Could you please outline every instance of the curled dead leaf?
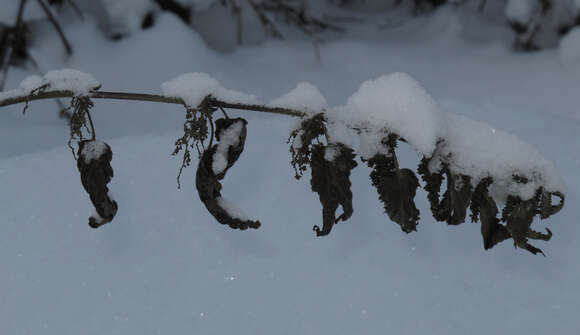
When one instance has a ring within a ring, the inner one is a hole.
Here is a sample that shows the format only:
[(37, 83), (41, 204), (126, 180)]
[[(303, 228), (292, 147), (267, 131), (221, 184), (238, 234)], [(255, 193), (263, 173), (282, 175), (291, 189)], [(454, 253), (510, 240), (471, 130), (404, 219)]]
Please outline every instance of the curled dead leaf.
[(97, 228), (113, 220), (117, 212), (118, 208), (116, 201), (111, 198), (107, 185), (112, 179), (114, 174), (110, 163), (112, 159), (112, 151), (109, 145), (104, 142), (95, 140), (85, 140), (78, 142), (77, 163), (77, 167), (81, 176), (81, 181), (84, 188), (89, 195), (97, 213), (89, 218), (89, 225), (93, 228)]

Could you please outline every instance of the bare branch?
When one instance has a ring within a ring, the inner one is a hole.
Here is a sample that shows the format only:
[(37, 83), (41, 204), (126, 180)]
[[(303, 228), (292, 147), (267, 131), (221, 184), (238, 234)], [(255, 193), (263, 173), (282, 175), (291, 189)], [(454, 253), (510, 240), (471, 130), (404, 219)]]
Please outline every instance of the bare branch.
[(50, 8), (41, 0), (37, 0), (37, 1), (42, 8), (46, 15), (57, 32), (65, 48), (68, 55), (72, 55), (73, 51), (71, 46), (63, 32), (58, 22), (54, 16), (53, 15)]
[[(165, 103), (184, 105), (184, 101), (179, 98), (150, 94), (122, 92), (115, 92), (95, 91), (87, 94), (88, 98), (95, 99), (126, 100)], [(261, 112), (299, 117), (303, 117), (307, 113), (300, 111), (291, 109), (276, 107), (272, 107), (261, 105), (244, 104), (224, 101), (213, 98), (209, 99), (210, 107), (223, 108), (228, 108), (242, 110)], [(75, 96), (74, 92), (70, 91), (49, 91), (47, 92), (39, 92), (35, 94), (10, 97), (5, 99), (0, 99), (0, 107), (22, 103), (26, 103), (31, 101), (61, 98), (71, 98)]]
[(2, 76), (0, 79), (0, 90), (3, 90), (4, 85), (7, 77), (9, 68), (17, 41), (21, 38), (23, 27), (23, 18), (22, 20), (26, 0), (21, 0), (14, 29), (16, 30), (12, 33), (9, 33), (10, 40), (8, 44), (8, 50), (7, 50), (4, 58), (0, 64), (0, 70), (2, 70)]

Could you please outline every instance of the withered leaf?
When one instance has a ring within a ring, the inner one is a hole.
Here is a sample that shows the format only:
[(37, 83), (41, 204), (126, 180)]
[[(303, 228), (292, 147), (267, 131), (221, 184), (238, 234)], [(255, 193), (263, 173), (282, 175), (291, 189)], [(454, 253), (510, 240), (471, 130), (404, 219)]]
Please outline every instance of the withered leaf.
[[(324, 236), (329, 234), (334, 224), (341, 220), (345, 221), (352, 216), (353, 211), (351, 186), (350, 177), (351, 170), (355, 168), (357, 164), (354, 159), (355, 155), (352, 149), (346, 147), (340, 144), (334, 145), (329, 149), (339, 151), (333, 161), (328, 161), (325, 157), (326, 151), (329, 147), (319, 144), (312, 147), (311, 170), (311, 185), (312, 191), (318, 193), (320, 201), (323, 207), (323, 226), (321, 230), (316, 224), (313, 228), (317, 236)], [(344, 212), (337, 218), (334, 216), (339, 204)]]
[[(465, 175), (452, 173), (445, 164), (438, 172), (431, 173), (428, 166), (431, 159), (424, 158), (420, 164), (418, 170), (426, 184), (425, 189), (428, 193), (428, 198), (433, 216), (438, 221), (444, 221), (451, 225), (458, 225), (465, 222), (466, 217), (472, 194), (471, 178)], [(440, 201), (439, 196), (440, 189), (443, 179), (444, 174), (447, 181), (447, 189)]]
[(370, 175), (373, 186), (377, 189), (380, 201), (384, 204), (384, 208), (390, 219), (400, 225), (402, 231), (409, 233), (416, 230), (419, 218), (419, 212), (414, 202), (414, 198), (419, 184), (418, 180), (413, 171), (406, 169), (398, 169), (394, 150), (388, 155), (378, 154), (368, 160), (368, 164), (373, 170)]
[[(312, 149), (313, 142), (325, 134), (326, 129), (325, 124), (325, 118), (323, 113), (320, 113), (301, 121), (300, 128), (292, 131), (287, 142), (290, 143), (291, 163), (295, 171), (295, 178), (299, 180), (311, 161)], [(301, 145), (296, 145), (297, 141)]]
[(492, 182), (492, 178), (485, 178), (480, 181), (474, 190), (471, 205), (471, 209), (472, 213), (471, 217), (474, 222), (477, 222), (481, 218), (481, 234), (483, 239), (484, 249), (487, 250), (499, 243), (507, 239), (511, 238), (511, 235), (505, 226), (501, 224), (498, 215), (499, 212), (496, 204), (492, 197), (489, 195), (488, 188)]
[(545, 256), (542, 250), (528, 243), (528, 238), (543, 240), (548, 241), (552, 235), (551, 231), (547, 229), (548, 234), (543, 234), (532, 230), (531, 226), (534, 217), (538, 212), (538, 198), (533, 198), (526, 200), (522, 200), (518, 197), (510, 195), (506, 202), (506, 206), (510, 206), (508, 211), (504, 211), (504, 218), (507, 223), (507, 227), (514, 241), (514, 246), (525, 249), (534, 254), (540, 253)]
[(420, 163), (417, 170), (425, 184), (424, 188), (428, 194), (428, 199), (430, 204), (430, 208), (433, 216), (437, 221), (447, 221), (448, 214), (444, 207), (441, 206), (439, 199), (439, 194), (443, 179), (444, 172), (442, 168), (437, 172), (432, 173), (429, 168), (430, 158), (423, 158)]
[(112, 151), (109, 145), (104, 142), (93, 140), (84, 140), (78, 142), (77, 163), (77, 167), (81, 176), (81, 181), (84, 188), (89, 195), (92, 202), (98, 215), (97, 218), (93, 216), (89, 217), (89, 225), (93, 228), (97, 228), (113, 220), (118, 210), (118, 206), (115, 200), (111, 199), (107, 185), (113, 177), (113, 170), (110, 164), (112, 157)]
[[(542, 189), (541, 192), (540, 215), (541, 219), (545, 219), (557, 213), (563, 208), (564, 204), (564, 199), (565, 199), (563, 194), (559, 192), (548, 192)], [(559, 197), (561, 199), (557, 205), (552, 205), (552, 195)]]
[(471, 177), (459, 174), (454, 174), (447, 169), (446, 168), (447, 186), (447, 190), (443, 197), (442, 206), (446, 209), (447, 217), (446, 222), (451, 225), (458, 225), (465, 222), (466, 217), (472, 194)]
[(219, 181), (223, 179), (228, 170), (233, 166), (240, 156), (244, 148), (247, 131), (247, 121), (242, 118), (235, 118), (231, 119), (219, 119), (215, 121), (216, 126), (215, 135), (217, 141), (223, 140), (222, 136), (225, 131), (229, 130), (237, 124), (241, 123), (241, 130), (233, 136), (237, 136), (237, 144), (228, 144), (227, 151), (227, 164), (223, 170), (216, 174), (213, 167), (214, 162), (218, 149), (218, 143), (204, 151), (200, 160), (196, 174), (196, 186), (200, 198), (209, 212), (219, 223), (227, 225), (234, 229), (239, 229), (244, 230), (248, 228), (252, 228), (256, 229), (260, 227), (261, 222), (235, 216), (231, 208), (227, 208), (221, 194), (222, 185)]

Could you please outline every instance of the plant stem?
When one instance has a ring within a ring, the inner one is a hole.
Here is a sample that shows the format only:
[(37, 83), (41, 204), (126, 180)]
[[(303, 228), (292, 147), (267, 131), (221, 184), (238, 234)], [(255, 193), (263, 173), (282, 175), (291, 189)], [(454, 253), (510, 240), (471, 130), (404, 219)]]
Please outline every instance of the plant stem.
[[(121, 92), (117, 92), (95, 91), (87, 94), (88, 98), (95, 99), (126, 100), (176, 104), (185, 105), (185, 103), (182, 99), (174, 97), (169, 97), (152, 94)], [(210, 107), (221, 108), (226, 108), (260, 112), (284, 115), (298, 117), (304, 117), (306, 113), (298, 110), (260, 105), (247, 104), (223, 101), (213, 98), (209, 99)], [(48, 92), (41, 92), (29, 95), (16, 96), (4, 99), (0, 99), (0, 107), (6, 106), (38, 100), (54, 99), (59, 98), (71, 98), (76, 95), (71, 91), (52, 91)]]
[(72, 55), (73, 51), (71, 46), (58, 22), (52, 13), (50, 8), (41, 0), (37, 0), (38, 3), (41, 7), (47, 17), (57, 32), (64, 46), (68, 56)]

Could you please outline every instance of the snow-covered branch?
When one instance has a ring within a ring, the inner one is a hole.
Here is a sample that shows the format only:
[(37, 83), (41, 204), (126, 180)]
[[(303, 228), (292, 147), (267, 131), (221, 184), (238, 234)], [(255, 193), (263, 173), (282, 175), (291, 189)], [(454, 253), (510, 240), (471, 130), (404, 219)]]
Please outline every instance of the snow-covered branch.
[[(174, 155), (183, 152), (183, 160), (180, 171), (191, 163), (190, 149), (197, 150), (199, 162), (196, 184), (201, 198), (210, 212), (220, 223), (242, 229), (260, 227), (259, 221), (250, 220), (221, 196), (221, 180), (243, 151), (247, 131), (245, 119), (230, 119), (224, 109), (236, 109), (287, 115), (302, 118), (290, 130), (289, 144), (297, 179), (310, 167), (312, 191), (318, 193), (323, 207), (323, 228), (313, 227), (318, 236), (329, 234), (334, 224), (349, 219), (353, 212), (350, 188), (350, 173), (357, 165), (354, 159), (358, 155), (372, 170), (370, 178), (389, 217), (408, 233), (417, 229), (420, 215), (414, 201), (420, 182), (413, 170), (401, 167), (396, 155), (397, 142), (403, 142), (411, 146), (421, 157), (417, 171), (421, 175), (434, 218), (452, 225), (465, 223), (469, 207), (473, 222), (481, 221), (485, 249), (511, 237), (515, 245), (535, 254), (542, 251), (529, 244), (528, 239), (548, 240), (552, 233), (543, 234), (530, 229), (536, 214), (543, 220), (558, 212), (564, 205), (563, 184), (553, 164), (545, 159), (536, 149), (513, 136), (484, 123), (441, 111), (436, 103), (417, 81), (403, 73), (394, 73), (367, 81), (342, 106), (330, 107), (321, 92), (312, 84), (300, 82), (294, 90), (266, 104), (255, 96), (225, 88), (215, 79), (204, 73), (184, 74), (161, 85), (162, 95), (99, 91), (100, 83), (90, 75), (74, 70), (62, 70), (48, 72), (44, 77), (33, 76), (24, 80), (18, 89), (0, 93), (0, 106), (51, 98), (72, 97), (74, 110), (71, 120), (71, 140), (77, 140), (79, 148), (96, 141), (90, 111), (93, 106), (91, 99), (118, 99), (180, 104), (186, 107), (184, 135), (176, 141)], [(86, 186), (91, 177), (85, 173), (83, 182), (97, 209), (109, 205), (115, 201), (108, 199), (106, 184), (112, 176), (112, 169), (108, 164), (94, 168), (98, 180), (92, 189)], [(110, 210), (105, 222), (111, 221), (117, 206)], [(446, 192), (440, 197), (442, 181), (446, 179)], [(91, 134), (91, 140), (84, 139), (83, 128)], [(340, 204), (344, 212), (336, 219), (336, 212)], [(552, 204), (552, 196), (561, 199), (557, 205)], [(500, 219), (498, 205), (504, 204)], [(215, 119), (221, 111), (224, 117)], [(110, 162), (110, 157), (102, 162)]]

